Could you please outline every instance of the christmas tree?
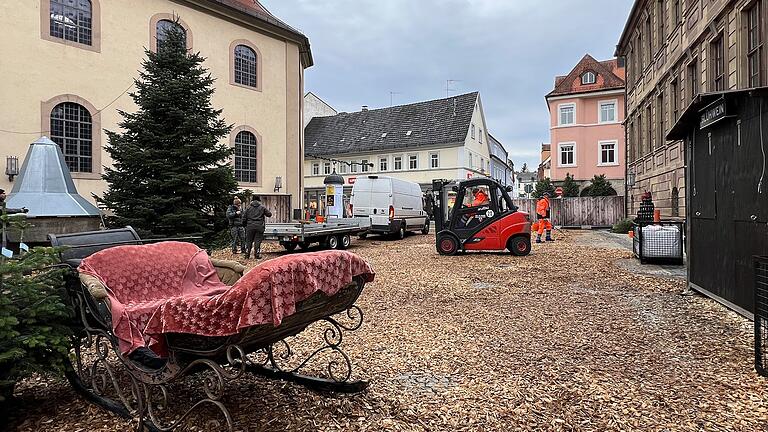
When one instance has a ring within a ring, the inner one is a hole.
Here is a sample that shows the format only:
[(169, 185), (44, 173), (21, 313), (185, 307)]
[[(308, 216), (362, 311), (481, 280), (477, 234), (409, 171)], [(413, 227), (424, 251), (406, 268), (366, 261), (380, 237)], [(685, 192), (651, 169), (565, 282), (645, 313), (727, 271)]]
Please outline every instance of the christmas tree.
[(143, 235), (168, 236), (195, 234), (206, 234), (222, 229), (227, 220), (223, 215), (231, 195), (237, 187), (230, 161), (233, 150), (220, 141), (232, 130), (221, 117), (221, 111), (213, 108), (211, 102), (214, 80), (202, 65), (205, 59), (197, 53), (189, 53), (186, 46), (186, 34), (179, 24), (166, 31), (157, 53), (146, 50), (146, 58), (135, 84), (136, 91), (130, 94), (139, 109), (134, 113), (120, 112), (124, 119), (119, 125), (123, 132), (107, 131), (109, 141), (106, 149), (114, 163), (114, 168), (105, 168), (104, 178), (109, 186), (103, 197), (96, 197), (99, 203), (115, 212), (110, 221), (113, 226), (131, 225)]
[(573, 176), (572, 176), (568, 172), (562, 186), (563, 192), (563, 197), (579, 197), (579, 185), (574, 180)]
[(550, 197), (555, 197), (555, 188), (551, 181), (551, 178), (546, 177), (541, 179), (536, 183), (534, 192), (531, 194), (535, 198), (541, 198), (545, 193), (549, 193)]
[(617, 195), (616, 191), (612, 188), (611, 183), (607, 181), (606, 177), (603, 173), (602, 175), (595, 175), (593, 179), (591, 180), (591, 184), (588, 188), (587, 195), (592, 197), (603, 196), (613, 196)]

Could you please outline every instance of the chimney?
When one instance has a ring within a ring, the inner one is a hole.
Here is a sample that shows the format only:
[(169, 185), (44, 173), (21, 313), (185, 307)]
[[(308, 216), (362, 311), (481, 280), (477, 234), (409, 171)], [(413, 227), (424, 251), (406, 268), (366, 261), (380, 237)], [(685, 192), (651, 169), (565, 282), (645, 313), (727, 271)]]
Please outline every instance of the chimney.
[(367, 112), (369, 109), (368, 105), (363, 105), (362, 107), (362, 111), (365, 112)]

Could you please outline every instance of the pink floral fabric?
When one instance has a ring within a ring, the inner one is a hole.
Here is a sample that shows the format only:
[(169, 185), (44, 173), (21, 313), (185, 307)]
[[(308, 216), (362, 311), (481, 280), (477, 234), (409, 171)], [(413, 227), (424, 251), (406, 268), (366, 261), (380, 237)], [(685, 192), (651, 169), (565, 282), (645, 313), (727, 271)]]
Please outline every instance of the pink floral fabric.
[(165, 242), (150, 245), (113, 247), (99, 252), (83, 260), (78, 271), (95, 276), (107, 287), (112, 312), (113, 330), (120, 343), (120, 351), (126, 354), (146, 345), (162, 356), (166, 353), (163, 333), (183, 333), (207, 336), (229, 336), (251, 326), (271, 323), (278, 327), (283, 318), (295, 313), (297, 303), (319, 291), (331, 297), (356, 276), (362, 276), (367, 281), (373, 281), (374, 272), (368, 263), (352, 253), (340, 251), (330, 251), (289, 255), (263, 263), (250, 271), (231, 288), (220, 281), (206, 253), (191, 243)]

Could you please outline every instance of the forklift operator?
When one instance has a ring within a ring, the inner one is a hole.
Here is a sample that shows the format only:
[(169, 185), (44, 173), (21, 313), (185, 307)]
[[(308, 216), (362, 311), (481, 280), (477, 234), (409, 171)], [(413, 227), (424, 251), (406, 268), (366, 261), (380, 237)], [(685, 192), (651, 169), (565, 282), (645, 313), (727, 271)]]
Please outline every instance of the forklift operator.
[(488, 194), (486, 194), (484, 190), (475, 187), (472, 191), (473, 197), (474, 195), (474, 200), (471, 205), (473, 207), (477, 207), (490, 204), (490, 200)]

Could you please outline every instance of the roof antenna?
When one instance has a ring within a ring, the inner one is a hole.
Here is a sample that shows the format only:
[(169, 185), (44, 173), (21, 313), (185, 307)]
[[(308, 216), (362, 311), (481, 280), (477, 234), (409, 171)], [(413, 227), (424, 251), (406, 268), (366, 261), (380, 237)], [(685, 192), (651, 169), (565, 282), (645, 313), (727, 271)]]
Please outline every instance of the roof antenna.
[(399, 92), (390, 91), (390, 107), (394, 106), (393, 105), (393, 99), (394, 95), (400, 95), (403, 93)]
[(457, 80), (449, 79), (447, 80), (446, 81), (446, 98), (450, 98), (450, 92), (452, 91), (456, 91), (456, 89), (451, 86), (456, 83), (462, 82), (461, 80)]

